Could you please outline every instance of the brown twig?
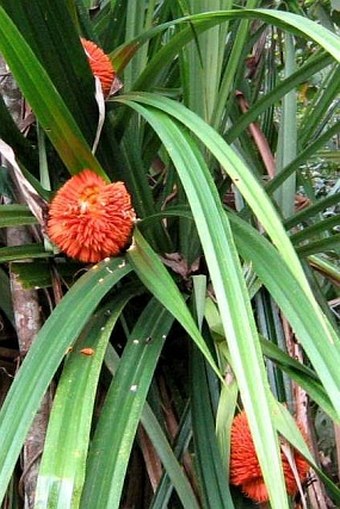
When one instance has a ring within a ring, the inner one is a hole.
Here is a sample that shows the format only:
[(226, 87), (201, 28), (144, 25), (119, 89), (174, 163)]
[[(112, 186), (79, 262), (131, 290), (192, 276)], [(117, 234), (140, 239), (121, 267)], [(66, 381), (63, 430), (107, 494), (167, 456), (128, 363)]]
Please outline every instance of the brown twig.
[(336, 445), (337, 462), (338, 468), (338, 479), (340, 482), (340, 428), (339, 424), (335, 423), (334, 424), (335, 441)]
[[(267, 139), (261, 129), (260, 125), (256, 122), (249, 123), (248, 129), (252, 137), (262, 159), (265, 168), (270, 179), (274, 178), (276, 173), (276, 163)], [(298, 211), (303, 209), (310, 205), (310, 200), (306, 197), (296, 194), (295, 197), (295, 209)], [(236, 98), (242, 113), (247, 113), (249, 106), (242, 92), (238, 91), (236, 93)]]
[[(275, 175), (276, 163), (267, 140), (262, 131), (258, 123), (252, 121), (248, 127), (250, 133), (253, 138), (261, 156), (263, 163), (270, 178), (273, 178)], [(249, 106), (242, 92), (238, 91), (237, 90), (236, 95), (242, 113), (247, 113)]]
[[(11, 291), (15, 320), (16, 329), (21, 357), (25, 356), (41, 326), (40, 311), (40, 307), (37, 291), (24, 289), (21, 282), (16, 274), (10, 269), (10, 275)], [(45, 437), (50, 409), (50, 397), (48, 393), (44, 398), (40, 408), (34, 420), (26, 439), (23, 451), (23, 465), (25, 509), (32, 509), (34, 505), (34, 498), (39, 465), (39, 460)], [(7, 236), (8, 245), (22, 245), (31, 241), (31, 238), (25, 228), (21, 227), (8, 229)]]
[(154, 493), (156, 492), (158, 486), (162, 476), (163, 472), (162, 465), (157, 453), (152, 443), (147, 434), (141, 425), (138, 430), (138, 434), (139, 442), (144, 459), (151, 486)]

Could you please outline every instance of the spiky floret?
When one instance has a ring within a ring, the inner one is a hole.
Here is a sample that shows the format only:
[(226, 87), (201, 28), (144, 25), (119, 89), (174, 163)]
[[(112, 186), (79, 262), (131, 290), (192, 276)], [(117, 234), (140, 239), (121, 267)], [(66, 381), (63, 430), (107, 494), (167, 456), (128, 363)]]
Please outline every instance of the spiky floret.
[(131, 202), (131, 198), (123, 182), (117, 182), (108, 184), (99, 176), (88, 168), (68, 180), (56, 194), (50, 205), (47, 229), (49, 237), (59, 248), (69, 256), (84, 262), (98, 262), (106, 257), (118, 255), (127, 245), (130, 241), (135, 220), (135, 214)]
[(104, 96), (109, 95), (114, 80), (116, 75), (115, 71), (109, 58), (102, 49), (97, 46), (94, 42), (81, 38), (81, 42), (84, 48), (86, 54), (93, 74), (98, 77), (101, 83)]
[[(262, 474), (259, 462), (256, 453), (255, 448), (249, 427), (246, 414), (243, 410), (234, 419), (231, 431), (231, 449), (230, 472), (230, 480), (231, 484), (241, 487), (244, 494), (256, 502), (261, 503), (268, 501), (269, 497), (268, 492)], [(292, 470), (285, 454), (281, 453), (281, 457), (286, 486), (287, 491), (289, 495), (294, 495), (298, 492), (298, 487)], [(293, 450), (293, 458), (295, 462), (297, 471), (301, 482), (305, 482), (309, 469), (309, 465), (297, 450)]]

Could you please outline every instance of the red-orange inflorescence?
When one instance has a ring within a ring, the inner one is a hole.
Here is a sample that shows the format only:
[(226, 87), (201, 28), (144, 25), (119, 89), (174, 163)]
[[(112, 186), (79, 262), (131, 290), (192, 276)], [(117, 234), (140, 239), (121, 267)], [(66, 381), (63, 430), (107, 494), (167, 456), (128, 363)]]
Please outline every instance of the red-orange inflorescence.
[(118, 255), (127, 245), (130, 241), (135, 220), (135, 213), (131, 204), (131, 198), (123, 182), (117, 182), (108, 184), (99, 176), (88, 168), (68, 180), (59, 190), (50, 204), (47, 228), (48, 234), (52, 241), (64, 252), (69, 256), (84, 262), (97, 262), (107, 257)]
[(109, 95), (112, 85), (116, 75), (114, 69), (108, 56), (104, 52), (104, 51), (91, 41), (81, 38), (81, 41), (87, 56), (93, 74), (98, 77), (101, 83), (103, 92), (105, 96)]
[[(268, 501), (269, 497), (267, 489), (265, 485), (261, 470), (257, 457), (246, 414), (243, 410), (234, 419), (231, 432), (231, 450), (230, 473), (230, 483), (240, 487), (246, 496), (258, 503), (262, 503)], [(296, 495), (298, 488), (293, 472), (285, 455), (281, 453), (282, 462), (287, 491), (289, 495)], [(309, 465), (301, 455), (294, 449), (293, 455), (299, 477), (302, 483), (305, 481), (309, 470)]]

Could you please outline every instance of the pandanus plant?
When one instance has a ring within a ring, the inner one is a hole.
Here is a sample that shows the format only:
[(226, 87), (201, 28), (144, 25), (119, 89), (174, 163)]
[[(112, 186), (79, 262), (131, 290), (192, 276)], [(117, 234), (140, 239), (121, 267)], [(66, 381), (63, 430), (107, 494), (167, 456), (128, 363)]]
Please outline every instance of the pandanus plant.
[(126, 507), (214, 509), (270, 506), (274, 509), (339, 504), (336, 468), (324, 470), (314, 428), (316, 412), (322, 412), (339, 448), (340, 388), (340, 348), (335, 319), (340, 276), (337, 255), (339, 244), (338, 185), (331, 173), (324, 195), (313, 184), (313, 171), (321, 165), (324, 172), (334, 169), (339, 128), (336, 110), (339, 76), (340, 43), (336, 24), (337, 8), (324, 3), (245, 0), (234, 5), (230, 0), (160, 1), (0, 0), (0, 49), (3, 59), (0, 105), (1, 198), (0, 215), (1, 236), (0, 261), (2, 330), (0, 356), (2, 378), (0, 422), (0, 496), (5, 508), (29, 508), (98, 509)]

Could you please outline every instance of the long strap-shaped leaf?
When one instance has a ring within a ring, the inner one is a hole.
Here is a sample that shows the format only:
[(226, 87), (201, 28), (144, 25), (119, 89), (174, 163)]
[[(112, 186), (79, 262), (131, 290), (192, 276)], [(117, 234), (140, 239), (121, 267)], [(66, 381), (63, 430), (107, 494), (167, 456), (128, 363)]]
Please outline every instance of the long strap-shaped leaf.
[[(106, 398), (93, 440), (88, 462), (87, 476), (82, 498), (81, 509), (118, 509), (120, 501), (124, 479), (137, 426), (142, 413), (147, 394), (160, 353), (166, 337), (173, 322), (173, 318), (156, 300), (151, 300), (139, 319), (131, 334)], [(198, 509), (193, 493), (190, 507)]]
[[(338, 336), (316, 302), (304, 273), (297, 255), (274, 207), (264, 190), (248, 168), (225, 142), (221, 136), (201, 119), (182, 105), (163, 97), (145, 93), (139, 93), (116, 99), (122, 102), (127, 103), (150, 120), (154, 113), (147, 111), (131, 100), (148, 105), (163, 111), (179, 120), (188, 128), (206, 145), (238, 187), (277, 248), (282, 258), (282, 263), (286, 265), (293, 274), (297, 282), (309, 303), (310, 308), (318, 323), (318, 342), (310, 341), (303, 344), (323, 383), (335, 408), (339, 408), (340, 392), (340, 373), (338, 367), (340, 363), (340, 344)], [(170, 151), (177, 145), (175, 141)], [(279, 275), (280, 266), (276, 270)], [(340, 415), (340, 408), (337, 413)], [(202, 186), (207, 184), (202, 182)]]
[[(136, 45), (142, 45), (153, 37), (176, 24), (180, 25), (190, 23), (203, 30), (233, 19), (255, 19), (276, 26), (305, 38), (315, 41), (337, 60), (340, 61), (340, 44), (338, 36), (323, 26), (305, 17), (289, 12), (271, 9), (234, 9), (230, 10), (211, 11), (175, 19), (152, 28), (127, 43), (122, 45), (113, 52), (115, 60), (124, 60), (128, 48), (132, 49), (131, 56), (133, 56)], [(171, 52), (170, 50), (168, 56), (170, 58)], [(173, 48), (173, 49), (175, 55), (175, 48)]]
[(237, 18), (244, 19), (260, 19), (266, 23), (275, 25), (280, 27), (284, 30), (292, 31), (303, 37), (307, 37), (319, 44), (336, 59), (340, 62), (340, 40), (336, 34), (307, 18), (290, 12), (280, 11), (272, 9), (243, 9), (245, 10), (219, 11), (199, 14), (188, 17), (193, 23), (200, 23), (212, 18), (219, 19)]
[[(204, 507), (215, 507), (221, 509), (235, 509), (228, 484), (229, 478), (229, 470), (227, 465), (229, 458), (226, 449), (221, 449), (217, 434), (217, 415), (215, 425), (215, 408), (214, 404), (217, 397), (220, 401), (221, 395), (227, 390), (231, 397), (227, 403), (224, 397), (223, 401), (232, 413), (234, 415), (238, 388), (235, 380), (234, 401), (233, 401), (229, 385), (223, 385), (221, 391), (214, 383), (215, 377), (205, 360), (194, 344), (190, 351), (190, 366), (189, 370), (190, 390), (190, 400), (194, 449), (196, 459), (196, 467), (201, 489), (201, 496)], [(215, 348), (207, 326), (204, 321), (207, 287), (207, 277), (203, 275), (197, 275), (193, 278), (193, 299), (194, 311), (198, 326), (210, 343), (210, 348)], [(223, 424), (226, 434), (230, 435), (230, 428), (227, 420)], [(225, 369), (225, 364), (220, 362), (221, 369)], [(217, 356), (221, 360), (221, 356)]]
[(185, 472), (179, 460), (187, 449), (191, 438), (191, 420), (190, 413), (187, 412), (188, 406), (186, 408), (180, 423), (179, 424), (179, 430), (174, 443), (170, 446), (165, 432), (148, 404), (146, 404), (141, 417), (141, 422), (151, 441), (156, 450), (158, 455), (164, 466), (164, 473), (157, 487), (157, 489), (151, 502), (149, 509), (160, 509), (165, 507), (169, 502), (173, 489), (176, 490), (184, 507), (190, 507), (192, 502), (186, 493), (186, 484), (187, 480)]
[(131, 271), (131, 267), (120, 258), (116, 258), (92, 267), (87, 273), (78, 280), (65, 296), (47, 320), (36, 338), (19, 371), (11, 387), (0, 413), (0, 435), (1, 439), (0, 458), (0, 502), (3, 498), (9, 480), (27, 433), (44, 394), (68, 348), (77, 337), (100, 301), (109, 290), (121, 279)]
[(49, 77), (47, 73), (15, 25), (2, 7), (0, 5), (0, 51), (3, 55), (23, 93), (60, 156), (71, 173), (76, 173), (82, 169), (88, 167), (107, 178), (104, 172), (88, 146), (78, 126)]
[[(149, 404), (145, 402), (140, 421), (154, 446), (165, 470), (164, 475), (158, 486), (155, 496), (151, 504), (153, 509), (164, 507), (169, 500), (172, 490), (175, 489), (184, 507), (193, 507), (195, 504), (195, 496), (182, 467), (178, 460), (187, 448), (191, 437), (191, 419), (186, 408), (184, 421), (175, 442), (171, 447), (162, 426), (157, 419)], [(120, 358), (113, 348), (109, 345), (105, 357), (106, 365), (113, 376), (118, 368)]]
[[(251, 263), (252, 267), (284, 313), (308, 353), (314, 360), (317, 373), (325, 369), (322, 362), (318, 361), (319, 357), (318, 349), (329, 347), (320, 341), (318, 316), (316, 317), (308, 299), (298, 284), (294, 275), (282, 261), (278, 252), (268, 240), (253, 227), (233, 213), (228, 214), (237, 248), (242, 258)], [(305, 371), (306, 367), (298, 363), (270, 342), (261, 340), (261, 346), (264, 354), (280, 364), (282, 368), (298, 383), (302, 386), (315, 401), (330, 415), (333, 420), (337, 420), (339, 413), (339, 401), (335, 408), (320, 383), (313, 384), (312, 371)], [(193, 219), (192, 213), (185, 208), (174, 207), (144, 220), (142, 224), (146, 224), (153, 219), (167, 217), (181, 216)], [(221, 330), (213, 330), (223, 336), (222, 323)], [(279, 268), (280, 277), (276, 277)]]
[(100, 311), (95, 313), (74, 345), (65, 364), (62, 375), (59, 381), (51, 412), (37, 484), (35, 503), (35, 509), (56, 509), (61, 506), (65, 509), (78, 509), (85, 476), (86, 463), (96, 391), (105, 351), (113, 328), (126, 304), (137, 293), (127, 286), (119, 295), (105, 305)]
[(18, 29), (46, 71), (81, 130), (90, 145), (93, 141), (96, 129), (96, 124), (93, 120), (98, 117), (97, 107), (94, 96), (93, 76), (90, 71), (85, 53), (80, 42), (76, 22), (70, 15), (71, 6), (68, 0), (61, 0), (57, 2), (53, 0), (37, 0), (33, 3), (29, 0), (22, 0), (18, 3), (7, 0), (2, 0), (1, 5)]
[(195, 448), (194, 449), (197, 460), (196, 466), (201, 488), (203, 501), (205, 507), (212, 507), (222, 509), (231, 509), (233, 505), (229, 487), (227, 483), (227, 470), (224, 469), (225, 463), (221, 456), (222, 451), (219, 449), (215, 429), (214, 415), (209, 390), (209, 384), (207, 371), (208, 367), (203, 358), (194, 346), (191, 353), (191, 399), (193, 436)]
[(20, 205), (15, 204), (11, 205), (0, 205), (0, 228), (13, 226), (24, 225), (36, 224), (37, 220), (32, 214), (29, 209), (26, 205)]
[(179, 290), (157, 255), (152, 249), (140, 232), (136, 230), (134, 236), (134, 241), (127, 253), (128, 260), (143, 283), (163, 305), (178, 321), (189, 334), (210, 364), (217, 375), (221, 377), (219, 370), (202, 336), (199, 331), (193, 318)]
[[(253, 435), (263, 472), (270, 491), (273, 508), (287, 508), (287, 503), (275, 433), (271, 421), (267, 396), (267, 383), (260, 346), (248, 296), (237, 253), (226, 215), (222, 207), (218, 194), (202, 156), (187, 134), (173, 121), (160, 111), (149, 109), (133, 104), (133, 107), (147, 119), (161, 138), (171, 157), (180, 177), (191, 207), (206, 258), (221, 314), (224, 328), (231, 353), (234, 371), (237, 377), (244, 403), (250, 419)], [(157, 285), (150, 286), (146, 274), (153, 271), (157, 261), (151, 254), (144, 240), (139, 236), (135, 236), (136, 246), (128, 251), (128, 258), (144, 283), (170, 311), (181, 322), (177, 309), (170, 308), (169, 296), (165, 286), (162, 290), (161, 279)], [(138, 267), (133, 259), (136, 247), (143, 252), (144, 263)]]

